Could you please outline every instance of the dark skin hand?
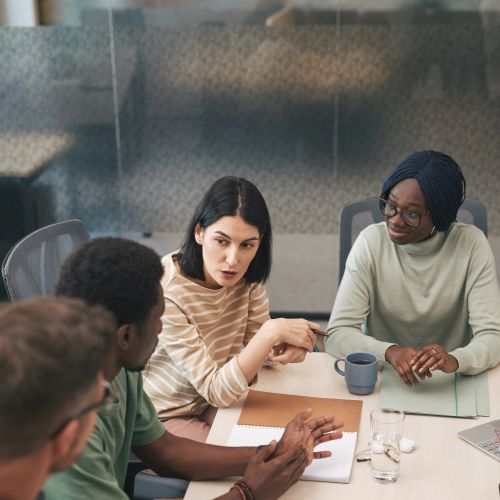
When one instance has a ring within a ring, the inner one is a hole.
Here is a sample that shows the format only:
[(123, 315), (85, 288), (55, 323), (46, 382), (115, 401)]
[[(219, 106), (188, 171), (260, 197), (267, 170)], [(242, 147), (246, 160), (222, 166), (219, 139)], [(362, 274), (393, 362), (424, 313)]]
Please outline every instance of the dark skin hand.
[(343, 422), (335, 422), (334, 417), (326, 417), (324, 416), (307, 421), (312, 413), (312, 408), (300, 413), (292, 420), (287, 425), (282, 437), (278, 443), (275, 455), (279, 455), (302, 444), (306, 451), (309, 465), (313, 459), (325, 458), (330, 456), (332, 452), (326, 451), (322, 451), (314, 452), (314, 447), (319, 444), (328, 441), (341, 438), (343, 434), (337, 430), (343, 426)]
[[(336, 431), (344, 424), (335, 422), (333, 417), (321, 417), (307, 421), (312, 413), (312, 408), (296, 415), (294, 419), (288, 423), (282, 437), (278, 443), (274, 441), (262, 449), (251, 458), (242, 478), (252, 490), (256, 500), (272, 500), (279, 497), (299, 480), (306, 466), (310, 464), (313, 459), (326, 458), (332, 454), (328, 451), (314, 452), (314, 446), (320, 443), (341, 438), (343, 433)], [(241, 497), (238, 491), (233, 489), (218, 499), (221, 500), (239, 500)]]
[(428, 373), (436, 370), (440, 370), (446, 373), (452, 373), (458, 370), (459, 366), (457, 359), (449, 354), (443, 347), (438, 344), (429, 344), (417, 350), (415, 358), (412, 364), (413, 369), (418, 375)]
[[(388, 347), (385, 353), (385, 358), (392, 366), (406, 385), (411, 386), (416, 385), (420, 383), (412, 368), (414, 362), (417, 356), (417, 349), (413, 348), (406, 348), (395, 345)], [(428, 370), (422, 373), (417, 373), (418, 377), (422, 380), (427, 376), (431, 378), (432, 374)]]
[(306, 451), (302, 446), (289, 450), (284, 453), (273, 458), (273, 454), (276, 452), (277, 444), (271, 444), (262, 449), (251, 459), (242, 480), (246, 482), (253, 492), (256, 499), (261, 500), (270, 500), (278, 498), (297, 482), (303, 473), (308, 463), (308, 459)]
[[(263, 448), (251, 458), (245, 471), (243, 477), (243, 481), (249, 486), (253, 493), (256, 500), (275, 500), (285, 493), (290, 487), (298, 481), (307, 465), (307, 453), (303, 447), (299, 446), (294, 449), (290, 449), (278, 456), (272, 456), (276, 454), (277, 443), (274, 441)], [(227, 493), (216, 500), (241, 500), (241, 495), (237, 490), (232, 489)]]
[(454, 357), (450, 355), (439, 344), (429, 344), (419, 349), (411, 348), (405, 348), (394, 345), (387, 349), (385, 355), (385, 359), (390, 363), (406, 385), (410, 386), (418, 384), (427, 377), (432, 377), (432, 371), (441, 370), (446, 373), (452, 373), (458, 369), (458, 361)]
[[(159, 475), (181, 477), (193, 480), (201, 480), (242, 474), (255, 453), (255, 447), (230, 447), (216, 446), (198, 442), (172, 435), (167, 431), (159, 438), (150, 444), (132, 449), (139, 458)], [(331, 432), (342, 425), (333, 422), (333, 417), (322, 417), (306, 422), (311, 414), (311, 409), (298, 414), (286, 427), (283, 435), (277, 446), (279, 454), (300, 448), (304, 449), (307, 461), (313, 456), (320, 458), (328, 456), (327, 452), (314, 453), (313, 448), (316, 444), (341, 437), (341, 433)]]

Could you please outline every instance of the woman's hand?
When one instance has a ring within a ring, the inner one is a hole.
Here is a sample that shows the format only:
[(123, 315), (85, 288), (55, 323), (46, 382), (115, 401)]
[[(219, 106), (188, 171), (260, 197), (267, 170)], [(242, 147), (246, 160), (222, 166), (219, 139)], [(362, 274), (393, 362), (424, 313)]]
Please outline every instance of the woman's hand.
[(281, 343), (273, 346), (273, 350), (270, 356), (270, 361), (274, 364), (280, 364), (284, 365), (290, 363), (298, 363), (303, 362), (307, 354), (308, 350), (298, 347), (292, 346), (285, 343)]
[(267, 320), (238, 355), (237, 360), (240, 367), (247, 381), (251, 382), (260, 368), (265, 362), (274, 346), (281, 344), (287, 344), (303, 351), (295, 349), (287, 353), (288, 349), (284, 350), (281, 348), (278, 349), (278, 355), (282, 354), (283, 358), (272, 361), (279, 362), (287, 362), (303, 360), (306, 352), (312, 351), (315, 340), (315, 335), (311, 329), (320, 327), (315, 323), (309, 322), (303, 319), (279, 319)]
[(431, 371), (440, 370), (446, 373), (452, 373), (458, 370), (459, 366), (457, 359), (449, 354), (443, 347), (438, 344), (429, 344), (417, 350), (416, 354), (412, 362), (412, 368), (418, 375), (433, 372)]
[[(392, 366), (406, 385), (410, 386), (419, 384), (420, 383), (416, 376), (412, 367), (417, 356), (417, 350), (414, 348), (404, 348), (396, 345), (392, 345), (385, 351), (385, 358)], [(426, 376), (431, 377), (432, 375), (429, 370), (424, 370), (422, 373), (416, 372), (422, 381)]]
[(265, 322), (261, 329), (273, 339), (272, 346), (281, 343), (286, 343), (292, 346), (303, 348), (308, 352), (312, 351), (316, 338), (313, 329), (319, 329), (321, 325), (302, 319), (291, 319), (279, 318), (269, 320)]

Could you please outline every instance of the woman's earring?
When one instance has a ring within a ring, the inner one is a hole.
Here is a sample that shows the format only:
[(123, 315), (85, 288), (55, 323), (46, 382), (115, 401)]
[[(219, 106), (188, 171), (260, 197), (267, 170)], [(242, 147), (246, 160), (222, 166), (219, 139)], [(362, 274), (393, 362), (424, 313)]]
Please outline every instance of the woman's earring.
[(433, 236), (435, 234), (436, 230), (436, 226), (433, 226), (432, 230), (431, 231), (430, 236)]

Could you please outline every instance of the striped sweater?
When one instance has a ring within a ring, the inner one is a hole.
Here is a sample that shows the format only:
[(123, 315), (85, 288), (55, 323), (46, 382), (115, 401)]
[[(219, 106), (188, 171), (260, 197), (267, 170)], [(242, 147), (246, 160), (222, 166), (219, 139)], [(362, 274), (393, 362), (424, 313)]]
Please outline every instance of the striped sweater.
[(156, 349), (144, 372), (144, 387), (151, 399), (161, 421), (176, 416), (199, 415), (210, 405), (217, 407), (231, 406), (250, 387), (235, 357), (269, 317), (268, 297), (263, 284), (246, 284), (243, 280), (233, 287), (223, 287), (215, 290), (206, 288), (181, 275), (176, 253), (165, 255), (162, 261), (165, 271), (162, 281), (166, 307), (162, 320), (163, 326)]

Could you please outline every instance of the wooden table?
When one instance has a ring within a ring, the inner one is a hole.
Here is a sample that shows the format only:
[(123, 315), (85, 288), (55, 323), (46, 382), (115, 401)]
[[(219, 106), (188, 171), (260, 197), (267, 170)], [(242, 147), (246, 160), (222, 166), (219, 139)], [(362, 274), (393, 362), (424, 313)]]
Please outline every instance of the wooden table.
[[(499, 500), (500, 463), (459, 438), (456, 432), (500, 417), (500, 365), (489, 372), (490, 417), (473, 419), (412, 415), (407, 415), (405, 421), (405, 435), (417, 441), (417, 448), (412, 454), (402, 454), (400, 479), (394, 484), (379, 484), (370, 478), (370, 464), (354, 462), (350, 482), (346, 484), (299, 481), (282, 498), (291, 500), (318, 499), (347, 500), (368, 499), (393, 500)], [(324, 353), (310, 353), (304, 363), (260, 369), (257, 389), (265, 391), (347, 399), (363, 399), (363, 407), (357, 451), (367, 448), (369, 440), (369, 412), (377, 407), (380, 384), (380, 377), (373, 394), (366, 396), (353, 396), (347, 390), (343, 379), (333, 371), (333, 358)], [(208, 438), (208, 443), (225, 444), (240, 414), (244, 397), (236, 407), (219, 410)], [(225, 480), (191, 482), (185, 496), (185, 500), (200, 500), (213, 498), (227, 491), (234, 481), (229, 478)]]

